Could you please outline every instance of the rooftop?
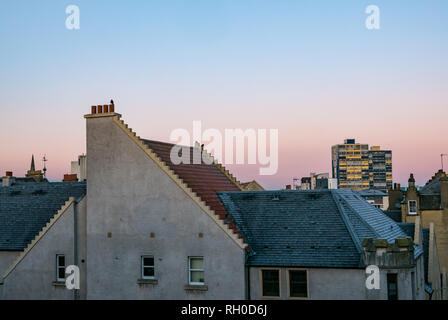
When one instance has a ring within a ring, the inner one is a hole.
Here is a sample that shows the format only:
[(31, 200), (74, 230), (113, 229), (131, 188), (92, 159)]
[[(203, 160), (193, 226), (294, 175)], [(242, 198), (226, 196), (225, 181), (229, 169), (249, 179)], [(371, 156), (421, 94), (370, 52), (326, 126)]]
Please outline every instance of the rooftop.
[(70, 197), (81, 198), (86, 194), (86, 183), (70, 183), (26, 182), (28, 183), (15, 185), (7, 187), (0, 187), (0, 251), (23, 251), (27, 246), (51, 219)]
[[(295, 190), (269, 191), (218, 192), (219, 197), (240, 231), (243, 235), (252, 251), (248, 258), (248, 264), (254, 266), (285, 266), (359, 268), (364, 267), (362, 260), (362, 241), (366, 238), (381, 238), (386, 239), (392, 244), (396, 238), (404, 238), (409, 237), (398, 224), (387, 216), (379, 209), (372, 206), (354, 191), (338, 189), (339, 190), (309, 190), (299, 191)], [(416, 257), (420, 256), (423, 252), (417, 245), (414, 252)]]

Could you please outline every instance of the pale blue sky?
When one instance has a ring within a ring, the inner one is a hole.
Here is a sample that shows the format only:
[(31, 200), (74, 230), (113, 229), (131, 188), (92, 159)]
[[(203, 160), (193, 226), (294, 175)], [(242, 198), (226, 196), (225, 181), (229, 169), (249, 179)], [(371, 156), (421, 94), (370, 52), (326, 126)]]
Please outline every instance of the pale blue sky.
[[(261, 0), (107, 1), (92, 0), (78, 1), (36, 1), (2, 0), (0, 8), (0, 107), (2, 122), (0, 126), (0, 149), (9, 151), (0, 155), (0, 171), (13, 169), (21, 173), (27, 168), (31, 151), (41, 157), (45, 152), (49, 158), (49, 177), (59, 180), (69, 169), (69, 162), (85, 150), (83, 114), (94, 104), (106, 104), (112, 97), (125, 121), (143, 137), (167, 140), (172, 129), (181, 127), (189, 129), (193, 120), (202, 120), (206, 127), (225, 128), (278, 128), (280, 132), (280, 170), (276, 177), (257, 177), (248, 169), (234, 168), (242, 180), (257, 178), (270, 187), (281, 187), (295, 176), (306, 175), (310, 172), (330, 172), (330, 146), (352, 137), (372, 145), (381, 145), (394, 151), (394, 180), (403, 183), (413, 170), (418, 182), (423, 183), (437, 170), (440, 162), (438, 154), (448, 151), (447, 139), (441, 139), (448, 117), (448, 1), (401, 1), (397, 0), (365, 1), (265, 1)], [(365, 9), (370, 3), (380, 7), (381, 30), (370, 31), (365, 28)], [(70, 3), (80, 7), (81, 29), (74, 31), (65, 29), (65, 9)], [(427, 158), (418, 156), (428, 152)]]

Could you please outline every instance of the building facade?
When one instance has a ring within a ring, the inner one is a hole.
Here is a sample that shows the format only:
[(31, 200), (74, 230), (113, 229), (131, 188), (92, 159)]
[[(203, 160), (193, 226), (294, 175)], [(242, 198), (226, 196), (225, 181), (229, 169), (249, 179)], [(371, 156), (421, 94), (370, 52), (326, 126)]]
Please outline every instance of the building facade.
[(359, 190), (372, 189), (383, 190), (385, 191), (392, 187), (392, 152), (389, 150), (381, 150), (378, 146), (373, 147), (369, 150), (368, 144), (356, 143), (355, 139), (346, 139), (343, 144), (339, 144), (332, 146), (332, 170), (333, 178), (336, 178), (338, 182), (338, 188), (345, 189)]
[(368, 152), (369, 158), (369, 188), (373, 189), (386, 191), (392, 188), (392, 151), (388, 150), (381, 150), (379, 146), (372, 146)]

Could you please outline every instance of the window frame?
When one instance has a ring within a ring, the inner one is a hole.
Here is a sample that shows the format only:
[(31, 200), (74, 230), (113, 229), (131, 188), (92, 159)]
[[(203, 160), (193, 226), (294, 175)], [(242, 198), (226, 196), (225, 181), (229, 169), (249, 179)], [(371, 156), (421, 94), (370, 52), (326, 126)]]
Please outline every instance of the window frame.
[[(282, 269), (280, 268), (260, 268), (259, 271), (259, 275), (260, 293), (260, 297), (266, 299), (281, 299), (282, 297)], [(268, 296), (264, 295), (263, 288), (263, 271), (278, 271), (279, 294), (278, 296)]]
[[(188, 281), (189, 285), (198, 286), (204, 286), (205, 284), (205, 260), (203, 256), (189, 256), (188, 259)], [(204, 276), (204, 281), (202, 282), (193, 282), (191, 279), (191, 275), (192, 271), (195, 272), (203, 272)], [(202, 269), (192, 269), (191, 267), (191, 263), (192, 259), (202, 259)]]
[[(141, 279), (150, 280), (156, 279), (155, 278), (155, 259), (153, 255), (141, 255)], [(153, 270), (153, 276), (145, 276), (144, 273), (145, 268), (152, 268)], [(151, 258), (153, 259), (153, 263), (152, 267), (144, 264), (144, 259), (147, 258)]]
[[(413, 216), (418, 215), (417, 200), (408, 200), (408, 215), (412, 215)], [(411, 207), (410, 203), (413, 202), (415, 203), (415, 211), (411, 212)]]
[[(309, 280), (309, 270), (304, 268), (287, 268), (286, 270), (287, 290), (287, 295), (288, 299), (301, 300), (308, 300), (310, 299)], [(305, 271), (306, 273), (306, 292), (307, 296), (305, 297), (294, 297), (290, 295), (290, 271)]]
[[(56, 254), (56, 281), (59, 282), (65, 282), (66, 280), (65, 274), (65, 270), (67, 266), (66, 265), (66, 258), (65, 254)], [(63, 268), (64, 272), (64, 277), (62, 278), (59, 277), (59, 271), (62, 267)], [(59, 263), (59, 258), (62, 257), (64, 258), (64, 265), (62, 266)]]
[[(391, 301), (395, 300), (399, 300), (399, 290), (398, 285), (399, 281), (398, 277), (398, 273), (387, 273), (386, 278), (387, 290), (387, 294), (388, 300), (392, 300)], [(395, 290), (396, 299), (391, 299), (390, 289), (389, 286), (391, 282), (389, 279), (389, 277), (394, 278), (396, 287)]]

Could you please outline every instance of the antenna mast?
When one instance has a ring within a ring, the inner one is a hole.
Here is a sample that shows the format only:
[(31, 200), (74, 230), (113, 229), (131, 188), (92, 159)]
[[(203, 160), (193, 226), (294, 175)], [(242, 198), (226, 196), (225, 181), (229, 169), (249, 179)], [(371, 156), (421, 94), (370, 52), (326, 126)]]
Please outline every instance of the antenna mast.
[(441, 168), (443, 172), (443, 156), (448, 156), (448, 154), (443, 154), (439, 155), (441, 156)]
[(44, 175), (45, 179), (46, 177), (46, 173), (47, 169), (46, 166), (46, 162), (49, 160), (45, 157), (47, 156), (45, 154), (42, 160), (44, 163), (43, 171)]

